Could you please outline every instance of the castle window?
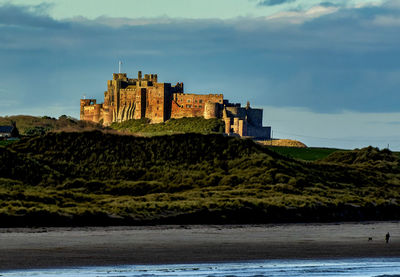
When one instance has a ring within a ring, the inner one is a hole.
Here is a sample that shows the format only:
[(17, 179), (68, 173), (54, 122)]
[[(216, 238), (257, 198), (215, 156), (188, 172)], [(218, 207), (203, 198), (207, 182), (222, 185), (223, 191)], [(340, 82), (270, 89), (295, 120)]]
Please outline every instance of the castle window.
[(199, 105), (199, 108), (202, 108), (202, 105)]
[(157, 104), (159, 104), (159, 100), (157, 100)]
[(203, 103), (203, 100), (201, 99), (200, 98), (199, 103)]
[(197, 105), (194, 105), (195, 108), (197, 108)]
[(191, 108), (193, 106), (191, 105), (186, 105), (186, 108)]
[(188, 98), (187, 103), (190, 103), (192, 101), (189, 99)]
[(197, 103), (197, 100), (195, 100), (195, 103)]

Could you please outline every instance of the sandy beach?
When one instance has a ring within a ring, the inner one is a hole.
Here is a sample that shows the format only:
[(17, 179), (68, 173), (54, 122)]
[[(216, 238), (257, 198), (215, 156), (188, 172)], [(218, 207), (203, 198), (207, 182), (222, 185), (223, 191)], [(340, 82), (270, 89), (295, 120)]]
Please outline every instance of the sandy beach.
[[(368, 222), (366, 223), (306, 224), (252, 225), (212, 226), (157, 226), (135, 227), (99, 227), (77, 228), (42, 228), (0, 229), (0, 270), (13, 269), (80, 266), (103, 265), (186, 263), (272, 259), (374, 257), (400, 257), (400, 222)], [(386, 244), (384, 238), (388, 231), (391, 235), (390, 242)]]

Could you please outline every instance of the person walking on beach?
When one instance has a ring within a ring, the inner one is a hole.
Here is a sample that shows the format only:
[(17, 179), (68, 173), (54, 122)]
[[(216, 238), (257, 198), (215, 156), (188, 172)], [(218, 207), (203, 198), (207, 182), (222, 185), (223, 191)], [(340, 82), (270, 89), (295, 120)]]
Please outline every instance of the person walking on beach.
[(385, 237), (386, 243), (388, 243), (390, 238), (390, 236), (389, 232), (388, 232)]

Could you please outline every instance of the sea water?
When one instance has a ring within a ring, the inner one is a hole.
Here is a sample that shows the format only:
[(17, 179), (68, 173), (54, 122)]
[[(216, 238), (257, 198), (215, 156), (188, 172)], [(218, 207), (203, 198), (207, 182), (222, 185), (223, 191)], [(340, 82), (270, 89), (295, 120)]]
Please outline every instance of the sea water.
[(104, 266), (102, 267), (87, 267), (56, 269), (49, 269), (6, 271), (0, 272), (0, 276), (5, 276), (9, 277), (13, 276), (32, 276), (39, 277), (43, 276), (72, 277), (88, 276), (91, 277), (112, 276), (117, 277), (146, 276), (208, 276), (206, 277), (228, 276), (232, 277), (237, 276), (249, 277), (262, 276), (291, 276), (295, 277), (304, 276), (359, 276), (400, 277), (400, 258), (374, 258), (372, 259), (346, 259), (324, 260), (276, 260), (245, 262), (217, 263), (191, 264), (149, 265)]

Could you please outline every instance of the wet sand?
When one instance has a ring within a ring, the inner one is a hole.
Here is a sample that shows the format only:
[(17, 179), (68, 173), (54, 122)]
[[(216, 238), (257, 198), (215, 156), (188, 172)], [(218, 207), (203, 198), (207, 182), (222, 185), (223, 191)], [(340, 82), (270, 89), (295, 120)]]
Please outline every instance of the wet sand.
[[(370, 222), (366, 223), (304, 224), (259, 225), (205, 226), (163, 226), (129, 227), (49, 228), (0, 229), (0, 270), (14, 269), (104, 265), (186, 263), (278, 259), (340, 258), (361, 257), (400, 257), (400, 222)], [(390, 243), (386, 244), (384, 238), (387, 232), (391, 233)]]

